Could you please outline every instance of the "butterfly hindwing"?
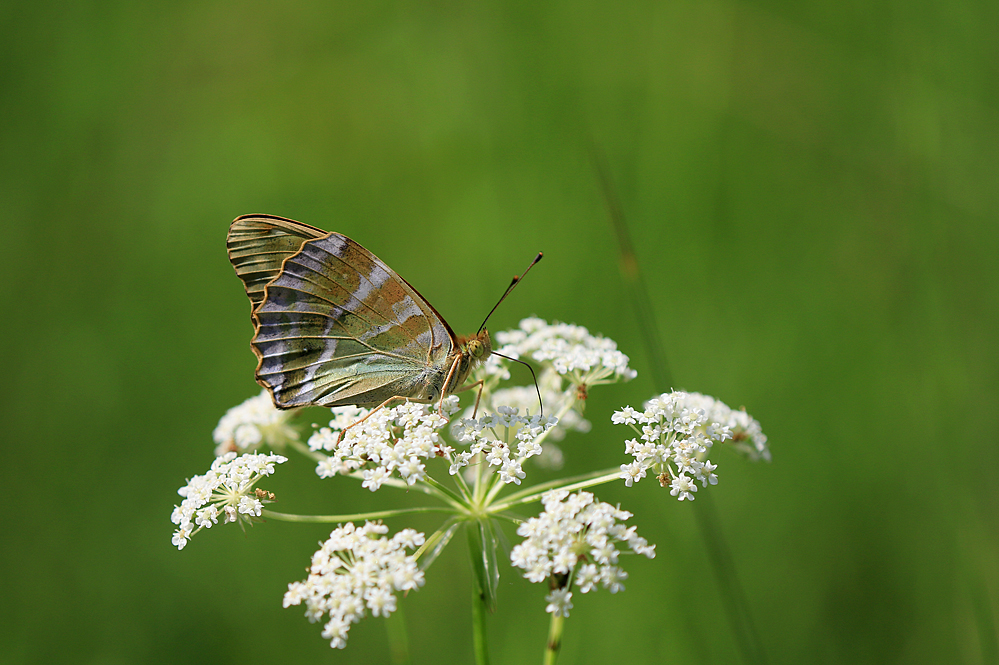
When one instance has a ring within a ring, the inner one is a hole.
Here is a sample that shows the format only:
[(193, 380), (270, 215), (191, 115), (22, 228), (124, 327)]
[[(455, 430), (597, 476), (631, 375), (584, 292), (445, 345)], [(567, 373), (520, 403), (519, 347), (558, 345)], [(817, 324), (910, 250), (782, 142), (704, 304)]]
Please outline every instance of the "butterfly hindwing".
[[(435, 399), (439, 393), (457, 344), (449, 327), (419, 293), (371, 253), (345, 236), (334, 233), (300, 241), (297, 251), (288, 253), (289, 236), (302, 237), (303, 233), (287, 233), (285, 224), (271, 234), (255, 229), (255, 257), (270, 257), (286, 252), (274, 277), (265, 283), (254, 312), (256, 331), (252, 344), (259, 361), (256, 378), (271, 391), (277, 405), (284, 408), (307, 405), (333, 406), (343, 404), (374, 406), (395, 395), (419, 399)], [(261, 238), (272, 237), (277, 245), (272, 251)], [(249, 295), (251, 284), (244, 278)], [(261, 224), (259, 215), (253, 224)]]

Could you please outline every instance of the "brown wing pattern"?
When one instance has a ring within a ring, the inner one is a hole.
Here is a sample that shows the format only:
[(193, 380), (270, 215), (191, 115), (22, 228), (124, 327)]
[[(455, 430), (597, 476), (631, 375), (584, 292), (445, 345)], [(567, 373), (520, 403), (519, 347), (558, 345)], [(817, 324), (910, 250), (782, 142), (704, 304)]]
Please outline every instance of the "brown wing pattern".
[[(284, 257), (276, 275), (266, 283), (254, 314), (256, 333), (252, 343), (259, 360), (256, 379), (270, 390), (277, 405), (284, 408), (307, 405), (333, 406), (346, 404), (373, 406), (396, 394), (419, 399), (436, 399), (450, 363), (448, 358), (457, 345), (448, 326), (417, 292), (375, 256), (345, 236), (333, 233), (302, 242), (298, 251)], [(258, 242), (257, 255), (269, 256), (274, 253)], [(277, 242), (287, 243), (286, 236), (278, 233)]]

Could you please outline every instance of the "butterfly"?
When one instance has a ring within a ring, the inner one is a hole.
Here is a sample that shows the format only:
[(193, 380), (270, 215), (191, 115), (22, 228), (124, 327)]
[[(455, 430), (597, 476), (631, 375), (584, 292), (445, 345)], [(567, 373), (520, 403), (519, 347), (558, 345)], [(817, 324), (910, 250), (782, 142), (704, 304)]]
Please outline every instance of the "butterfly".
[[(305, 406), (338, 406), (381, 407), (396, 399), (432, 403), (462, 389), (462, 385), (473, 369), (492, 353), (492, 343), (484, 322), (475, 335), (459, 338), (431, 304), (410, 284), (369, 251), (346, 236), (271, 215), (244, 215), (233, 220), (227, 238), (228, 255), (250, 298), (254, 335), (250, 343), (258, 359), (255, 380), (269, 391), (276, 406), (283, 409)], [(514, 278), (504, 298), (523, 275)]]

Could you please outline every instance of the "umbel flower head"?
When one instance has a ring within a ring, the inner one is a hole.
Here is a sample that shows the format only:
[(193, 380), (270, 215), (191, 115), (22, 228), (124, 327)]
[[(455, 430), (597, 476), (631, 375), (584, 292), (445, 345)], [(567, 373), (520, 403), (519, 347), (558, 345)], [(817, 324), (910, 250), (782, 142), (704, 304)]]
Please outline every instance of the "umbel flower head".
[(670, 487), (670, 493), (680, 500), (693, 500), (697, 481), (704, 487), (717, 484), (716, 466), (706, 457), (713, 444), (735, 439), (733, 430), (739, 431), (741, 449), (755, 459), (770, 459), (770, 454), (759, 423), (743, 412), (736, 412), (714, 398), (696, 393), (675, 392), (663, 394), (648, 401), (643, 412), (628, 406), (612, 415), (612, 423), (629, 425), (641, 438), (626, 441), (626, 452), (634, 457), (635, 462), (621, 465), (621, 477), (629, 487), (646, 476), (649, 471), (654, 473), (663, 487)]
[(223, 522), (250, 522), (260, 517), (263, 505), (273, 500), (273, 495), (253, 487), (263, 477), (274, 473), (276, 464), (284, 463), (288, 459), (280, 455), (252, 453), (239, 456), (233, 451), (214, 460), (208, 473), (194, 477), (177, 492), (185, 499), (175, 508), (170, 520), (179, 527), (173, 534), (173, 544), (179, 549), (183, 549), (193, 534), (218, 522), (219, 516), (224, 516)]
[(305, 581), (290, 583), (283, 602), (284, 607), (305, 603), (307, 618), (313, 623), (329, 615), (322, 634), (334, 648), (344, 648), (350, 626), (363, 618), (369, 609), (374, 616), (389, 616), (396, 608), (396, 592), (414, 590), (424, 585), (424, 575), (417, 565), (415, 557), (406, 554), (406, 550), (422, 546), (425, 541), (424, 534), (406, 528), (390, 538), (384, 538), (389, 528), (378, 522), (369, 522), (357, 529), (352, 522), (338, 527), (313, 555), (308, 577)]
[(567, 579), (547, 597), (547, 612), (567, 617), (571, 607), (572, 587), (586, 594), (601, 585), (613, 593), (624, 589), (623, 582), (628, 576), (617, 564), (620, 553), (616, 544), (625, 543), (631, 552), (654, 558), (656, 547), (637, 535), (635, 527), (628, 527), (617, 522), (629, 519), (633, 514), (597, 500), (592, 493), (582, 491), (572, 494), (565, 490), (553, 490), (545, 493), (543, 499), (544, 511), (537, 517), (530, 518), (518, 527), (517, 534), (526, 539), (511, 550), (511, 564), (526, 571), (523, 575), (532, 582), (541, 582), (553, 576), (563, 576)]
[(217, 445), (216, 456), (230, 452), (252, 452), (265, 445), (273, 449), (281, 449), (289, 442), (298, 440), (298, 432), (288, 423), (295, 411), (283, 411), (276, 408), (269, 393), (265, 389), (261, 393), (228, 410), (220, 420), (213, 433), (213, 438)]
[[(555, 322), (550, 324), (539, 318), (522, 319), (517, 329), (497, 332), (494, 338), (500, 346), (498, 353), (517, 359), (523, 358), (538, 363), (537, 386), (499, 386), (500, 382), (510, 378), (510, 367), (500, 356), (494, 355), (476, 370), (474, 378), (483, 382), (484, 389), (481, 410), (499, 413), (500, 407), (511, 407), (528, 416), (542, 413), (555, 415), (558, 423), (545, 431), (543, 452), (534, 461), (540, 468), (559, 469), (564, 455), (554, 442), (561, 441), (569, 431), (587, 433), (592, 425), (582, 415), (589, 389), (594, 386), (633, 379), (638, 373), (628, 366), (629, 358), (618, 350), (615, 341), (590, 333), (585, 327)], [(472, 416), (471, 409), (465, 415)]]
[(617, 349), (616, 342), (608, 338), (592, 335), (585, 327), (557, 322), (550, 324), (539, 318), (528, 318), (521, 321), (517, 330), (496, 332), (495, 339), (501, 346), (499, 353), (515, 358), (529, 357), (540, 363), (549, 362), (555, 370), (575, 385), (584, 387), (607, 383), (620, 379), (629, 380), (637, 375), (636, 371), (628, 367), (629, 358)]
[[(626, 524), (632, 513), (598, 500), (584, 489), (621, 479), (629, 486), (651, 473), (680, 500), (692, 499), (698, 487), (717, 483), (716, 466), (706, 457), (714, 444), (727, 444), (755, 459), (769, 459), (768, 443), (757, 421), (705, 395), (677, 392), (657, 396), (640, 411), (627, 406), (613, 415), (613, 422), (630, 426), (637, 435), (625, 444), (632, 463), (562, 480), (528, 483), (534, 466), (556, 463), (561, 451), (551, 444), (570, 430), (588, 432), (591, 426), (582, 414), (591, 386), (629, 380), (637, 374), (612, 340), (590, 334), (584, 327), (532, 319), (521, 321), (519, 329), (494, 334), (500, 353), (536, 363), (537, 386), (508, 386), (512, 367), (494, 355), (476, 369), (471, 381), (480, 388), (478, 406), (457, 419), (458, 396), (447, 397), (437, 413), (435, 405), (409, 402), (370, 411), (352, 406), (334, 407), (328, 426), (313, 431), (306, 447), (286, 412), (275, 409), (266, 391), (227, 412), (214, 432), (221, 455), (205, 475), (192, 478), (179, 492), (184, 501), (173, 511), (174, 545), (182, 550), (193, 534), (219, 522), (258, 522), (273, 495), (254, 486), (287, 458), (276, 454), (236, 454), (268, 445), (305, 454), (322, 478), (347, 476), (371, 491), (387, 486), (420, 493), (442, 504), (361, 513), (302, 516), (267, 510), (267, 520), (324, 521), (340, 524), (313, 556), (307, 579), (289, 584), (283, 605), (304, 605), (309, 621), (325, 623), (322, 635), (336, 648), (345, 647), (350, 627), (366, 615), (386, 616), (395, 611), (399, 595), (424, 585), (423, 568), (431, 565), (459, 528), (467, 527), (478, 595), (484, 608), (495, 607), (502, 535), (497, 532), (502, 519), (514, 521), (523, 540), (510, 553), (511, 562), (532, 582), (549, 582), (545, 611), (553, 615), (553, 627), (572, 610), (574, 594), (588, 593), (602, 587), (614, 593), (623, 589), (627, 574), (620, 565), (621, 554), (655, 555), (655, 549)], [(391, 537), (385, 525), (367, 520), (433, 511), (450, 515), (429, 537), (407, 528)], [(543, 511), (521, 522), (521, 508), (542, 499)]]
[(487, 414), (478, 419), (464, 418), (451, 431), (459, 443), (469, 443), (468, 451), (455, 452), (449, 473), (454, 476), (462, 467), (467, 466), (476, 455), (483, 454), (487, 465), (499, 467), (500, 482), (520, 484), (525, 475), (522, 465), (528, 459), (542, 454), (542, 447), (538, 441), (542, 435), (557, 424), (557, 418), (537, 415), (519, 415), (517, 407), (499, 406), (495, 414)]
[[(387, 480), (395, 476), (411, 485), (426, 478), (426, 460), (436, 456), (446, 456), (450, 450), (441, 440), (439, 430), (448, 422), (429, 405), (408, 402), (392, 408), (385, 408), (370, 412), (354, 407), (334, 408), (334, 417), (329, 426), (320, 429), (310, 437), (308, 444), (311, 450), (333, 453), (318, 463), (316, 472), (322, 478), (359, 473), (364, 476), (362, 486), (372, 491), (379, 489)], [(444, 412), (449, 415), (457, 409), (457, 397), (449, 396), (443, 403)]]

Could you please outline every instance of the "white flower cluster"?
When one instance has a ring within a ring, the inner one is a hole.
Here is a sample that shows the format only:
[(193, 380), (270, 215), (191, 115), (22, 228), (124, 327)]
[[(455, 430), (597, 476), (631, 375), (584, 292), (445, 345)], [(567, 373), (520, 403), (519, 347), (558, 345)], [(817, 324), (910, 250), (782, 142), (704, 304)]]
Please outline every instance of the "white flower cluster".
[[(426, 477), (425, 460), (435, 456), (445, 456), (452, 450), (441, 442), (438, 430), (448, 422), (443, 416), (431, 410), (430, 405), (408, 402), (390, 409), (384, 408), (371, 412), (363, 422), (349, 421), (350, 417), (364, 412), (355, 410), (346, 415), (339, 413), (330, 423), (330, 427), (321, 428), (310, 437), (308, 444), (313, 451), (324, 451), (333, 453), (318, 463), (317, 474), (324, 478), (361, 472), (363, 479), (362, 486), (373, 491), (379, 489), (394, 473), (411, 486)], [(451, 396), (444, 400), (444, 410), (448, 415), (457, 409), (457, 397)]]
[[(593, 493), (582, 491), (571, 495), (567, 490), (552, 490), (543, 496), (544, 513), (519, 525), (517, 533), (526, 539), (511, 550), (511, 564), (526, 571), (524, 576), (532, 582), (541, 582), (554, 575), (568, 575), (568, 580), (548, 596), (546, 611), (557, 616), (567, 616), (571, 607), (572, 585), (584, 594), (600, 585), (614, 593), (624, 589), (623, 582), (627, 577), (626, 572), (616, 565), (620, 554), (615, 543), (626, 543), (632, 552), (654, 558), (655, 547), (636, 534), (636, 529), (617, 522), (631, 518), (631, 513), (594, 499)], [(585, 562), (577, 569), (579, 562)]]
[(172, 542), (181, 551), (193, 534), (218, 522), (219, 516), (224, 514), (224, 522), (248, 521), (260, 517), (263, 505), (273, 499), (273, 495), (253, 488), (260, 478), (274, 473), (276, 465), (288, 460), (281, 455), (252, 453), (239, 456), (233, 451), (214, 460), (208, 473), (193, 478), (177, 492), (184, 498), (180, 506), (175, 506), (170, 520), (179, 527), (174, 533)]
[(771, 461), (771, 454), (767, 444), (767, 437), (762, 431), (760, 423), (749, 415), (744, 409), (735, 410), (713, 397), (696, 393), (686, 393), (683, 404), (688, 408), (697, 408), (703, 410), (709, 422), (718, 423), (731, 431), (731, 445), (754, 461), (762, 460)]
[[(578, 393), (575, 388), (563, 389), (561, 376), (551, 368), (545, 368), (537, 379), (546, 412), (560, 414), (558, 423), (548, 436), (548, 441), (561, 441), (568, 431), (589, 432), (592, 424), (573, 408)], [(492, 405), (505, 405), (517, 408), (525, 412), (540, 412), (538, 393), (534, 386), (515, 386), (496, 390), (489, 396), (488, 403)]]
[(519, 329), (496, 332), (495, 339), (501, 346), (499, 353), (515, 358), (528, 356), (539, 362), (548, 363), (560, 374), (566, 376), (573, 384), (586, 386), (609, 382), (609, 378), (629, 380), (637, 375), (636, 371), (628, 367), (629, 358), (619, 351), (615, 342), (608, 338), (591, 335), (585, 327), (557, 322), (552, 324), (538, 318), (527, 318), (520, 322)]
[(350, 626), (365, 616), (367, 608), (375, 616), (388, 616), (397, 609), (395, 592), (414, 590), (424, 585), (424, 574), (418, 567), (415, 557), (406, 554), (406, 549), (413, 549), (425, 544), (424, 534), (411, 529), (404, 529), (390, 538), (383, 537), (389, 529), (382, 524), (369, 522), (356, 529), (352, 522), (338, 527), (313, 555), (308, 577), (305, 581), (290, 583), (283, 600), (283, 607), (305, 603), (307, 617), (313, 624), (326, 615), (330, 616), (321, 635), (335, 648), (345, 648)]
[(259, 394), (228, 410), (220, 420), (213, 433), (213, 438), (217, 445), (215, 453), (219, 455), (229, 452), (246, 452), (256, 450), (265, 444), (278, 449), (289, 441), (298, 439), (298, 432), (287, 424), (294, 412), (280, 410), (275, 407), (269, 393), (265, 390)]
[[(640, 439), (626, 440), (626, 452), (634, 457), (636, 461), (621, 466), (621, 477), (629, 487), (646, 476), (649, 469), (655, 474), (663, 487), (669, 486), (671, 494), (681, 500), (693, 500), (697, 487), (694, 481), (701, 481), (702, 487), (717, 484), (716, 465), (707, 460), (707, 452), (713, 444), (733, 439), (733, 425), (740, 427), (744, 440), (754, 445), (759, 441), (764, 446), (758, 456), (770, 458), (765, 446), (766, 438), (759, 429), (759, 424), (743, 413), (744, 419), (737, 418), (735, 411), (714, 399), (703, 395), (675, 391), (661, 395), (645, 403), (645, 411), (638, 411), (629, 406), (613, 414), (612, 423), (628, 425), (640, 435)], [(746, 418), (755, 429), (750, 435)]]
[[(475, 455), (482, 454), (489, 466), (499, 466), (499, 476), (502, 482), (519, 484), (525, 476), (522, 465), (528, 459), (542, 454), (542, 446), (537, 440), (543, 433), (557, 424), (557, 419), (546, 416), (519, 416), (517, 407), (499, 406), (496, 413), (485, 415), (479, 419), (463, 418), (453, 427), (452, 433), (458, 442), (470, 444), (468, 450), (448, 454), (451, 465), (449, 471), (451, 475), (457, 474)], [(511, 449), (516, 442), (516, 450)]]

